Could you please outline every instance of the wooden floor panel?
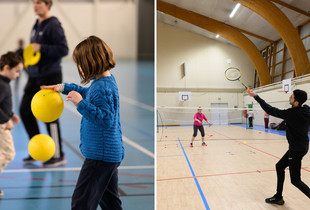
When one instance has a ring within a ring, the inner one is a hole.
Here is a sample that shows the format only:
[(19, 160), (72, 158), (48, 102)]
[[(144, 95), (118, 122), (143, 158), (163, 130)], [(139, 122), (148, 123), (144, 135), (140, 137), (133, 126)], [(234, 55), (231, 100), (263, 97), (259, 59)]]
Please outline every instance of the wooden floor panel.
[[(189, 145), (192, 133), (192, 126), (161, 127), (157, 135), (157, 210), (176, 209), (274, 209), (299, 209), (297, 210), (309, 209), (310, 201), (307, 197), (290, 183), (289, 173), (287, 169), (283, 195), (286, 202), (284, 206), (278, 206), (267, 204), (263, 200), (275, 193), (276, 185), (276, 179), (275, 164), (287, 150), (288, 146), (285, 136), (257, 130), (251, 130), (236, 126), (219, 126), (205, 127), (207, 147), (201, 146), (201, 138), (199, 133), (192, 148)], [(310, 155), (306, 155), (303, 160), (302, 179), (306, 184), (310, 185)], [(206, 205), (203, 201), (203, 196), (206, 200)]]

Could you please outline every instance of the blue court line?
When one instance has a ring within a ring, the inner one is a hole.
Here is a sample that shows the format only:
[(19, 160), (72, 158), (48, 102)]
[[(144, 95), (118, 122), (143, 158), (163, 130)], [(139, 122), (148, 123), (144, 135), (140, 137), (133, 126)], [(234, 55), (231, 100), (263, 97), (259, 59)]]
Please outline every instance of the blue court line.
[(179, 143), (183, 151), (185, 157), (190, 168), (192, 175), (193, 176), (197, 187), (201, 196), (205, 206), (207, 210), (210, 210), (210, 208), (207, 202), (203, 192), (198, 181), (194, 172), (188, 158), (181, 142), (179, 138), (178, 139)]
[[(253, 130), (260, 131), (267, 133), (275, 134), (283, 136), (286, 136), (286, 130), (282, 130), (270, 129), (272, 128), (265, 129), (265, 127), (260, 125), (254, 125)], [(235, 126), (244, 127), (245, 129), (245, 124), (234, 124)], [(310, 142), (310, 134), (308, 134), (309, 140)]]

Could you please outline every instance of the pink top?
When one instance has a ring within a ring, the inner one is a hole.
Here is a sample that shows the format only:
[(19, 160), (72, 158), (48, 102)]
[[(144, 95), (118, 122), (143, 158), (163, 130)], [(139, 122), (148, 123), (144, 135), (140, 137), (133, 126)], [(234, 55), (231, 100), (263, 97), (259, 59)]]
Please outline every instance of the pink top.
[[(199, 126), (203, 125), (202, 124), (203, 118), (206, 122), (207, 120), (207, 119), (203, 113), (199, 114), (201, 113), (197, 112), (194, 117), (194, 124), (194, 125)], [(197, 119), (202, 123), (200, 123), (197, 121), (195, 119)]]

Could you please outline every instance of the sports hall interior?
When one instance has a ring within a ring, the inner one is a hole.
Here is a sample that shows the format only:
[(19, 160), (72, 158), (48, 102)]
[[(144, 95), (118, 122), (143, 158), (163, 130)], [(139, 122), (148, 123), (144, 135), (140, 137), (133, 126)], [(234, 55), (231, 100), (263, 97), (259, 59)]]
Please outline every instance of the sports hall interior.
[[(77, 69), (72, 57), (72, 52), (77, 44), (91, 35), (96, 35), (106, 42), (112, 49), (117, 66), (110, 72), (115, 76), (119, 91), (120, 99), (120, 111), (125, 157), (119, 168), (119, 190), (124, 209), (154, 209), (154, 2), (146, 0), (58, 0), (54, 0), (50, 13), (58, 18), (64, 29), (69, 48), (69, 53), (62, 61), (63, 82), (81, 84)], [(29, 140), (22, 123), (15, 125), (12, 133), (15, 145), (16, 153), (15, 159), (7, 166), (0, 176), (0, 188), (4, 193), (0, 200), (0, 209), (13, 209), (17, 210), (34, 209), (42, 210), (57, 209), (70, 209), (72, 196), (84, 158), (79, 149), (81, 115), (76, 111), (76, 107), (65, 100), (65, 96), (63, 96), (65, 107), (60, 120), (64, 151), (67, 161), (66, 165), (55, 168), (43, 168), (39, 160), (30, 165), (24, 165), (22, 160), (28, 155), (27, 147)], [(29, 44), (31, 30), (37, 17), (33, 11), (32, 0), (0, 0), (0, 54), (5, 53), (9, 50), (13, 51), (17, 49), (19, 39), (24, 39), (24, 48)], [(20, 102), (27, 79), (27, 72), (22, 72), (17, 86), (14, 80), (11, 83), (14, 111), (18, 116)], [(44, 124), (40, 122), (41, 133), (48, 134)]]
[[(287, 150), (288, 146), (284, 131), (264, 127), (264, 112), (253, 98), (249, 97), (245, 89), (238, 81), (232, 82), (225, 78), (225, 70), (231, 67), (238, 67), (242, 73), (240, 80), (248, 87), (253, 90), (270, 105), (283, 109), (290, 108), (289, 97), (294, 89), (302, 89), (309, 93), (310, 89), (310, 21), (310, 2), (294, 0), (264, 0), (260, 1), (244, 0), (196, 0), (192, 1), (180, 0), (157, 0), (157, 7), (156, 116), (156, 201), (158, 210), (176, 208), (180, 209), (309, 209), (310, 200), (292, 185), (287, 170), (284, 190), (285, 206), (277, 206), (266, 204), (264, 199), (274, 194), (276, 187), (276, 179), (275, 164)], [(190, 141), (193, 134), (193, 118), (199, 107), (213, 125), (209, 127), (204, 123), (207, 147), (201, 146), (201, 137), (199, 133), (194, 142), (194, 147), (190, 148)], [(302, 175), (304, 182), (310, 184), (310, 159), (309, 154), (303, 158)], [(255, 115), (253, 129), (247, 129), (247, 120), (243, 110), (248, 110), (249, 104)], [(289, 81), (291, 85), (287, 94), (283, 88), (283, 80)], [(184, 100), (179, 95), (183, 92), (190, 92), (190, 99)], [(269, 123), (281, 123), (281, 119), (270, 116)], [(233, 17), (229, 17), (238, 2), (241, 5)], [(219, 117), (225, 111), (224, 120)], [(310, 105), (309, 98), (305, 104)]]

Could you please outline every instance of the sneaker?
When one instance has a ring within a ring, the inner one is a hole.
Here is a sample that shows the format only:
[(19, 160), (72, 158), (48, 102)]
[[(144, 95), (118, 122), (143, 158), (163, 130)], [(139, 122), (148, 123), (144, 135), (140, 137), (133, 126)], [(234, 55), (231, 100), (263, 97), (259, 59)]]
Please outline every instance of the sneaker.
[(283, 199), (284, 198), (276, 198), (274, 195), (273, 197), (265, 199), (265, 202), (268, 203), (272, 204), (283, 205), (285, 203)]
[(0, 196), (3, 196), (4, 194), (3, 190), (0, 190)]
[(204, 142), (203, 141), (202, 146), (206, 146), (208, 145)]
[(193, 147), (193, 143), (190, 143), (190, 147)]
[(67, 162), (65, 158), (66, 157), (54, 158), (54, 157), (49, 160), (43, 163), (42, 162), (43, 167), (55, 167), (65, 165)]
[(27, 156), (29, 157), (23, 159), (23, 163), (26, 164), (31, 164), (35, 162), (37, 160), (34, 160), (31, 156)]

